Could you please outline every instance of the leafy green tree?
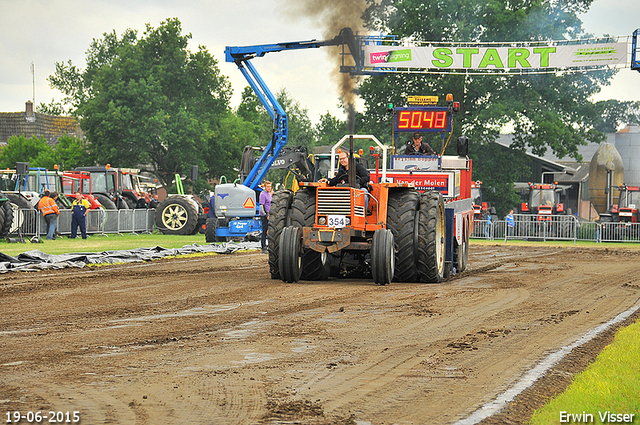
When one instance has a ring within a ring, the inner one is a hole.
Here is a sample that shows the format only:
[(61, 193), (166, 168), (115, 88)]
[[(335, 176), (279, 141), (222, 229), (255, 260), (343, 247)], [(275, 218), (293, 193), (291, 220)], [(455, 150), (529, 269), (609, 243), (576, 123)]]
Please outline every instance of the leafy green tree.
[(23, 135), (19, 136), (13, 136), (9, 137), (7, 144), (0, 152), (0, 167), (14, 169), (16, 166), (16, 162), (29, 162), (30, 166), (37, 167), (45, 167), (50, 164), (52, 167), (54, 162), (53, 157), (53, 150), (43, 137), (35, 137), (27, 138)]
[(59, 138), (57, 143), (53, 147), (49, 145), (43, 137), (36, 137), (26, 138), (24, 135), (20, 136), (13, 136), (8, 139), (8, 144), (0, 152), (0, 167), (14, 169), (16, 162), (29, 162), (30, 167), (39, 167), (51, 170), (57, 165), (59, 169), (64, 170), (72, 169), (79, 166), (89, 165), (86, 147), (83, 141), (78, 139), (74, 136), (67, 135), (65, 134)]
[[(519, 207), (520, 195), (513, 190), (513, 186), (504, 184), (505, 181), (510, 182), (518, 181), (530, 172), (526, 155), (519, 150), (511, 150), (495, 143), (470, 146), (470, 155), (473, 159), (473, 170), (474, 180), (482, 180), (483, 194), (483, 201), (487, 201), (496, 207), (496, 211), (499, 217), (504, 217), (511, 208)], [(474, 176), (483, 176), (480, 179)]]
[[(598, 121), (598, 110), (589, 99), (616, 71), (595, 71), (591, 72), (535, 75), (456, 75), (444, 73), (429, 75), (394, 74), (366, 78), (359, 88), (360, 95), (365, 101), (367, 109), (366, 125), (378, 134), (384, 133), (390, 119), (385, 114), (386, 104), (405, 105), (407, 95), (444, 95), (451, 92), (461, 104), (461, 113), (454, 119), (454, 136), (446, 153), (454, 153), (456, 136), (466, 134), (474, 144), (491, 144), (501, 132), (508, 128), (513, 128), (514, 140), (512, 148), (522, 151), (528, 148), (535, 154), (542, 155), (550, 148), (559, 158), (567, 156), (579, 159), (578, 146), (590, 142), (601, 142), (605, 137), (593, 124)], [(550, 0), (451, 0), (445, 3), (434, 0), (382, 0), (378, 2), (368, 0), (370, 5), (366, 15), (368, 27), (404, 38), (437, 42), (511, 42), (574, 39), (586, 36), (577, 14), (586, 11), (593, 0), (566, 0), (558, 2)], [(477, 160), (473, 178), (488, 181), (493, 180), (484, 174), (496, 168), (497, 158), (485, 157), (492, 165), (484, 168)], [(498, 193), (507, 193), (517, 172), (499, 176), (505, 180), (492, 182)], [(517, 166), (508, 161), (500, 159), (507, 166)], [(494, 154), (503, 155), (502, 150), (496, 149)]]
[(52, 98), (52, 102), (48, 104), (41, 103), (37, 108), (37, 112), (44, 114), (57, 116), (68, 115), (70, 111), (63, 106), (62, 102), (55, 102)]
[(87, 150), (85, 141), (69, 135), (64, 135), (59, 138), (57, 143), (54, 147), (53, 158), (55, 162), (61, 170), (70, 170), (78, 167), (91, 165)]
[(598, 102), (595, 105), (599, 112), (599, 120), (593, 125), (597, 130), (606, 133), (617, 132), (623, 125), (630, 123), (640, 123), (640, 101), (629, 101), (607, 100)]
[(308, 116), (308, 110), (301, 106), (299, 102), (291, 98), (286, 89), (282, 89), (276, 94), (276, 98), (287, 114), (289, 130), (288, 131), (288, 146), (305, 146), (311, 149), (315, 144), (315, 140), (312, 123)]
[(329, 146), (334, 144), (342, 138), (347, 132), (347, 127), (346, 122), (341, 120), (327, 112), (325, 115), (321, 115), (320, 120), (314, 127), (315, 137), (319, 146)]
[(175, 173), (188, 173), (192, 164), (199, 165), (204, 174), (212, 177), (229, 171), (230, 164), (221, 159), (220, 152), (228, 148), (228, 143), (221, 140), (220, 122), (229, 114), (228, 107), (231, 92), (230, 83), (220, 72), (216, 61), (202, 45), (194, 52), (189, 51), (186, 46), (192, 35), (183, 35), (180, 21), (174, 18), (165, 20), (157, 29), (148, 25), (143, 35), (139, 39), (136, 31), (128, 30), (119, 38), (115, 32), (105, 33), (103, 38), (92, 42), (87, 53), (87, 66), (85, 70), (78, 69), (70, 62), (56, 64), (56, 73), (49, 78), (51, 86), (60, 90), (66, 96), (63, 101), (72, 107), (74, 113), (79, 119), (88, 141), (88, 148), (96, 162), (125, 166), (148, 164), (164, 183), (170, 181)]

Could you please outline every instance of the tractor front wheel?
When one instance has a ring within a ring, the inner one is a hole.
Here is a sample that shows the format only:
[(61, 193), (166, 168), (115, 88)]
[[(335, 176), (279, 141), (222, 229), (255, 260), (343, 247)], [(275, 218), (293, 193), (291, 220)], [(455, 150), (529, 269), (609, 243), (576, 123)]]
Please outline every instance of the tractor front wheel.
[[(290, 212), (291, 225), (301, 229), (305, 227), (313, 227), (315, 222), (316, 210), (316, 192), (309, 189), (300, 189), (294, 194), (292, 202)], [(329, 278), (331, 266), (331, 256), (326, 252), (321, 253), (307, 248), (303, 248), (302, 257), (302, 269), (301, 280), (326, 280)]]
[(284, 282), (293, 283), (298, 282), (301, 276), (302, 270), (301, 241), (302, 237), (300, 228), (293, 226), (288, 226), (283, 229), (280, 236), (279, 245), (279, 270), (281, 278)]
[(268, 223), (267, 245), (269, 258), (268, 259), (271, 279), (280, 279), (279, 264), (279, 244), (280, 236), (284, 228), (290, 225), (290, 221), (289, 214), (293, 196), (293, 192), (285, 189), (275, 192), (272, 197), (271, 206)]
[(385, 229), (377, 229), (373, 235), (371, 249), (371, 271), (374, 282), (380, 285), (386, 285), (390, 284), (394, 276), (395, 261), (394, 244), (394, 237), (392, 231)]

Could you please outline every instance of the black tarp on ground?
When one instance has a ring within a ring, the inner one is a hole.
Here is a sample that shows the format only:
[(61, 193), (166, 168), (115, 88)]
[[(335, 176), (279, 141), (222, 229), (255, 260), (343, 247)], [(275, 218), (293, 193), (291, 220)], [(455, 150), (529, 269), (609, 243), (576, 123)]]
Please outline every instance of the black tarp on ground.
[(167, 249), (158, 246), (151, 248), (140, 248), (132, 250), (108, 251), (97, 253), (79, 253), (55, 255), (47, 254), (37, 250), (28, 251), (15, 257), (9, 256), (0, 252), (0, 273), (5, 273), (11, 271), (30, 271), (60, 269), (68, 267), (82, 268), (89, 264), (108, 264), (138, 262), (148, 261), (171, 256), (199, 253), (210, 253), (229, 254), (241, 250), (260, 249), (260, 242), (227, 242), (229, 243), (200, 245), (195, 244), (186, 245), (181, 248)]

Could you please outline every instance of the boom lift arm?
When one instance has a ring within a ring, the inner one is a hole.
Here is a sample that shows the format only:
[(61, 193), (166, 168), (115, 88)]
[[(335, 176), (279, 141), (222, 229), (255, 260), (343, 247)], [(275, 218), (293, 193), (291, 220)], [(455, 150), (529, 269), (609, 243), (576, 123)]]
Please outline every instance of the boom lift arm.
[[(269, 170), (275, 158), (279, 156), (281, 149), (288, 141), (288, 122), (286, 113), (257, 71), (251, 62), (254, 57), (262, 57), (267, 53), (288, 50), (297, 50), (327, 46), (348, 45), (351, 52), (359, 52), (351, 29), (345, 28), (333, 40), (320, 41), (316, 40), (247, 46), (225, 47), (225, 62), (234, 62), (242, 73), (273, 121), (273, 137), (242, 184), (252, 189), (256, 189)], [(357, 63), (359, 60), (359, 53), (352, 53)]]

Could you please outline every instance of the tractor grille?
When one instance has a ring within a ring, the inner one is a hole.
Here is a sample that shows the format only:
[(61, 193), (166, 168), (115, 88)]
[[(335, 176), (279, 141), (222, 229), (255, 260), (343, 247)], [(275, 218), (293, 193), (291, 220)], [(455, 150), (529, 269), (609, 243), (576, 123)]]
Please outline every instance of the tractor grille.
[(350, 189), (328, 189), (324, 190), (320, 189), (318, 192), (317, 206), (319, 215), (351, 215), (351, 204)]

